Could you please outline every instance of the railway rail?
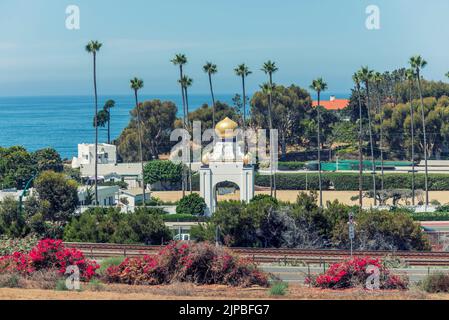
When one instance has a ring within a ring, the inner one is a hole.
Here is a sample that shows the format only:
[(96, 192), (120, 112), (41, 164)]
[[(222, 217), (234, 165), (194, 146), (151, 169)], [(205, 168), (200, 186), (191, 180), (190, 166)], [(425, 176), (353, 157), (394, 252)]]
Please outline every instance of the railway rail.
[[(341, 261), (346, 259), (350, 256), (350, 252), (345, 250), (318, 250), (255, 248), (229, 248), (233, 253), (252, 259), (258, 263), (276, 263), (288, 265), (299, 265), (333, 263)], [(161, 246), (130, 245), (112, 244), (76, 243), (64, 243), (67, 247), (80, 249), (88, 258), (100, 260), (111, 257), (123, 256), (126, 257), (140, 257), (157, 253)], [(411, 266), (449, 266), (449, 252), (421, 252), (399, 251), (354, 251), (352, 256), (388, 257), (400, 259), (405, 264)]]

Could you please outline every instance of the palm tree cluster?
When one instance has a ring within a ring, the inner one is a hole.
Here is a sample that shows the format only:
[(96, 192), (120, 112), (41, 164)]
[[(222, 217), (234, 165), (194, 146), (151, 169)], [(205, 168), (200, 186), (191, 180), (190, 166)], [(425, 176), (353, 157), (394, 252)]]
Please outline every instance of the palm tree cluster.
[[(384, 75), (364, 66), (353, 75), (354, 89), (357, 98), (358, 112), (358, 123), (359, 185), (359, 207), (363, 207), (363, 146), (365, 130), (363, 103), (366, 107), (367, 119), (367, 129), (369, 137), (370, 154), (374, 200), (374, 204), (377, 205), (376, 156), (374, 150), (377, 138), (380, 152), (381, 172), (381, 188), (383, 192), (385, 147), (383, 121), (383, 106), (387, 103), (392, 101), (391, 93), (385, 90), (384, 84), (387, 80)], [(415, 205), (415, 131), (413, 97), (414, 88), (417, 88), (419, 93), (423, 136), (423, 148), (425, 167), (425, 187), (426, 195), (425, 204), (429, 205), (428, 180), (428, 157), (426, 124), (421, 75), (422, 69), (426, 67), (427, 63), (420, 55), (409, 58), (410, 69), (407, 69), (404, 76), (408, 84), (411, 124), (411, 128), (412, 196), (412, 204)], [(115, 105), (114, 100), (108, 100), (105, 104), (102, 111), (98, 113), (97, 70), (97, 55), (103, 45), (97, 41), (90, 41), (86, 46), (86, 51), (93, 56), (93, 71), (94, 101), (95, 153), (98, 154), (98, 127), (108, 125), (108, 143), (111, 143), (110, 130), (110, 111)], [(183, 113), (183, 128), (190, 131), (193, 127), (189, 116), (189, 88), (193, 85), (193, 80), (183, 72), (188, 60), (185, 54), (176, 54), (171, 63), (179, 68), (179, 83), (181, 90)], [(327, 83), (321, 77), (312, 81), (310, 88), (315, 91), (318, 99), (316, 110), (317, 133), (317, 152), (319, 179), (319, 205), (323, 206), (322, 182), (321, 141), (321, 94), (328, 89)], [(263, 64), (261, 69), (268, 77), (268, 81), (260, 86), (260, 87), (268, 102), (267, 114), (269, 130), (274, 129), (272, 113), (274, 100), (276, 99), (276, 86), (273, 81), (273, 76), (278, 70), (276, 63), (270, 60)], [(145, 204), (145, 192), (146, 188), (143, 176), (144, 159), (142, 145), (143, 134), (142, 130), (140, 105), (137, 93), (145, 86), (143, 80), (136, 77), (130, 81), (130, 86), (134, 93), (137, 117), (137, 126), (139, 145), (139, 156), (142, 169), (142, 180), (143, 204)], [(241, 79), (243, 102), (242, 122), (245, 129), (248, 124), (247, 117), (247, 107), (246, 78), (253, 73), (246, 64), (242, 63), (234, 69), (235, 75)], [(214, 128), (216, 123), (216, 102), (213, 83), (213, 77), (218, 71), (217, 65), (211, 62), (206, 62), (202, 69), (208, 78), (212, 103), (212, 121)], [(275, 160), (271, 151), (270, 154), (270, 195), (276, 198), (277, 194), (276, 185), (276, 175), (273, 164)], [(182, 187), (184, 197), (187, 189), (192, 192), (191, 166), (189, 171), (183, 170)], [(98, 156), (95, 156), (95, 204), (98, 205)], [(373, 133), (377, 114), (379, 134)], [(449, 77), (449, 72), (445, 75)]]
[[(382, 106), (386, 103), (394, 101), (391, 92), (384, 92), (381, 84), (387, 81), (381, 73), (371, 70), (367, 67), (363, 67), (353, 75), (353, 81), (355, 86), (354, 91), (357, 96), (357, 101), (359, 112), (359, 202), (360, 209), (363, 205), (363, 198), (362, 194), (363, 182), (363, 146), (364, 134), (363, 100), (366, 106), (369, 141), (371, 160), (373, 184), (374, 205), (377, 206), (376, 161), (374, 150), (375, 142), (375, 136), (373, 132), (374, 121), (373, 118), (376, 113), (379, 117), (379, 131), (378, 140), (380, 152), (381, 172), (381, 188), (383, 192), (384, 168), (384, 138), (383, 119), (384, 115)], [(405, 70), (405, 77), (408, 83), (409, 89), (409, 96), (411, 124), (411, 152), (412, 172), (412, 205), (415, 205), (415, 155), (415, 128), (414, 117), (413, 94), (416, 84), (419, 94), (422, 119), (423, 143), (423, 149), (425, 165), (425, 205), (429, 206), (428, 177), (428, 162), (427, 139), (425, 114), (422, 87), (421, 71), (428, 64), (420, 55), (409, 58), (410, 69)], [(373, 94), (377, 101), (377, 107), (373, 107), (372, 99)]]

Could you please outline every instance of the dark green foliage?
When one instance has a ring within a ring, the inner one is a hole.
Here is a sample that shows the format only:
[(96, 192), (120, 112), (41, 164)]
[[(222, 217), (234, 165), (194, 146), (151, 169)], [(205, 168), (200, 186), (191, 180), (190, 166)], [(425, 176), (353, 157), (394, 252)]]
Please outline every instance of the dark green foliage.
[(28, 232), (28, 228), (26, 222), (24, 214), (20, 212), (19, 207), (19, 202), (11, 198), (5, 198), (0, 204), (0, 234), (6, 236), (10, 238), (18, 238), (26, 236)]
[(72, 220), (66, 227), (64, 233), (64, 240), (76, 242), (115, 243), (124, 243), (161, 244), (162, 240), (167, 241), (171, 239), (170, 233), (167, 227), (165, 227), (160, 210), (148, 208), (139, 208), (133, 214), (121, 213), (119, 209), (111, 208), (91, 208), (85, 212), (79, 217)]
[(145, 183), (150, 184), (154, 184), (160, 182), (164, 190), (168, 190), (174, 185), (178, 185), (182, 178), (183, 164), (176, 164), (171, 161), (166, 161), (156, 160), (148, 162), (145, 166), (144, 173)]
[(203, 198), (201, 198), (198, 194), (194, 193), (191, 194), (186, 196), (181, 199), (178, 204), (176, 209), (176, 213), (179, 214), (188, 214), (198, 216), (204, 216), (206, 207), (207, 207), (205, 202)]
[(35, 186), (41, 206), (42, 211), (41, 211), (46, 221), (66, 223), (74, 213), (79, 201), (78, 198), (77, 183), (74, 181), (67, 178), (64, 174), (51, 171), (45, 171), (35, 180)]
[(29, 153), (25, 148), (18, 146), (7, 148), (0, 148), (0, 188), (15, 188), (20, 189), (24, 188), (27, 182), (37, 173), (47, 170), (51, 170), (59, 172), (63, 170), (63, 163), (58, 153), (54, 149), (48, 148), (37, 151), (33, 153)]
[[(140, 107), (140, 114), (142, 126), (143, 148), (144, 153), (143, 156), (144, 161), (148, 161), (158, 157), (161, 154), (170, 150), (172, 146), (169, 142), (170, 140), (170, 134), (174, 128), (177, 110), (176, 105), (172, 102), (163, 102), (159, 100), (153, 100), (142, 103)], [(120, 136), (114, 143), (117, 147), (118, 158), (124, 162), (134, 162), (139, 161), (137, 123), (137, 111), (135, 107), (130, 113), (131, 119), (128, 125), (122, 132)]]
[[(195, 237), (212, 241), (216, 238), (214, 232), (218, 225), (220, 232), (220, 241), (231, 246), (241, 247), (272, 247), (311, 248), (338, 248), (349, 249), (348, 226), (348, 220), (349, 212), (357, 212), (357, 208), (342, 205), (337, 201), (327, 204), (327, 209), (320, 209), (316, 203), (316, 194), (308, 195), (302, 192), (294, 204), (276, 204), (268, 198), (245, 204), (235, 201), (221, 202), (210, 223), (195, 229)], [(369, 250), (429, 250), (430, 246), (424, 234), (419, 225), (415, 224), (407, 213), (380, 211), (364, 211), (356, 216), (356, 237), (355, 248)]]
[(305, 162), (290, 161), (282, 161), (278, 163), (278, 170), (287, 171), (293, 171), (302, 170), (305, 166)]

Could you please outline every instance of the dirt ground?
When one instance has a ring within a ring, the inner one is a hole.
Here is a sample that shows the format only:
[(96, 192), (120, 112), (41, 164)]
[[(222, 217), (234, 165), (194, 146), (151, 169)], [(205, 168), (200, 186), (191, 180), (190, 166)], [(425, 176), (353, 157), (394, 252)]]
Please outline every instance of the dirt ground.
[[(324, 202), (337, 200), (341, 203), (349, 205), (358, 205), (358, 200), (352, 202), (351, 197), (358, 195), (358, 191), (323, 191), (323, 198)], [(166, 192), (153, 192), (152, 196), (159, 198), (164, 201), (169, 201), (174, 202), (180, 200), (182, 197), (182, 192), (174, 191), (175, 192), (170, 191)], [(298, 195), (301, 191), (288, 190), (284, 191), (278, 191), (277, 194), (278, 199), (282, 201), (295, 202)], [(431, 200), (436, 200), (443, 204), (449, 203), (449, 191), (434, 191), (436, 192), (429, 192)], [(218, 196), (218, 201), (229, 200), (239, 200), (239, 191), (234, 194), (223, 196)], [(364, 205), (369, 206), (374, 204), (372, 199), (364, 199)], [(270, 194), (270, 191), (256, 191), (255, 194)]]
[(430, 295), (414, 289), (407, 291), (394, 291), (372, 292), (360, 289), (337, 291), (308, 288), (303, 286), (295, 285), (290, 285), (286, 296), (276, 297), (270, 296), (268, 289), (259, 287), (251, 288), (232, 288), (224, 286), (197, 286), (190, 284), (174, 284), (167, 286), (156, 286), (152, 287), (142, 286), (112, 285), (105, 285), (96, 291), (84, 290), (80, 292), (75, 292), (33, 289), (0, 289), (0, 300), (185, 300), (228, 300), (235, 299), (239, 300), (262, 299), (312, 300), (421, 300), (425, 299), (444, 300), (449, 300), (449, 294)]

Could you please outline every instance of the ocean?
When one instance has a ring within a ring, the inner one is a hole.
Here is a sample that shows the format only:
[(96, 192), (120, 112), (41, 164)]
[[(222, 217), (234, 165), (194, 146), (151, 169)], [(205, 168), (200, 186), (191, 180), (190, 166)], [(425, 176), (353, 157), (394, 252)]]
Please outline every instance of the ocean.
[[(20, 145), (32, 151), (48, 147), (52, 147), (60, 153), (62, 158), (70, 159), (77, 155), (77, 144), (82, 143), (93, 143), (95, 138), (93, 124), (94, 109), (92, 96), (53, 96), (49, 97), (41, 96), (39, 97), (0, 97), (0, 146), (5, 147)], [(111, 140), (117, 138), (128, 123), (130, 118), (129, 112), (134, 106), (134, 95), (119, 95), (115, 96), (99, 96), (99, 111), (107, 99), (115, 100), (116, 104), (111, 113)], [(163, 101), (173, 101), (178, 107), (180, 113), (182, 108), (182, 98), (178, 95), (142, 96), (138, 99), (141, 101), (155, 99), (159, 99)], [(189, 105), (191, 112), (205, 103), (211, 103), (210, 95), (189, 95)], [(232, 105), (233, 94), (217, 94), (215, 99)], [(99, 128), (99, 142), (107, 142), (107, 128)], [(322, 99), (328, 99), (331, 94), (326, 94)], [(339, 94), (337, 98), (344, 98), (348, 96)]]

